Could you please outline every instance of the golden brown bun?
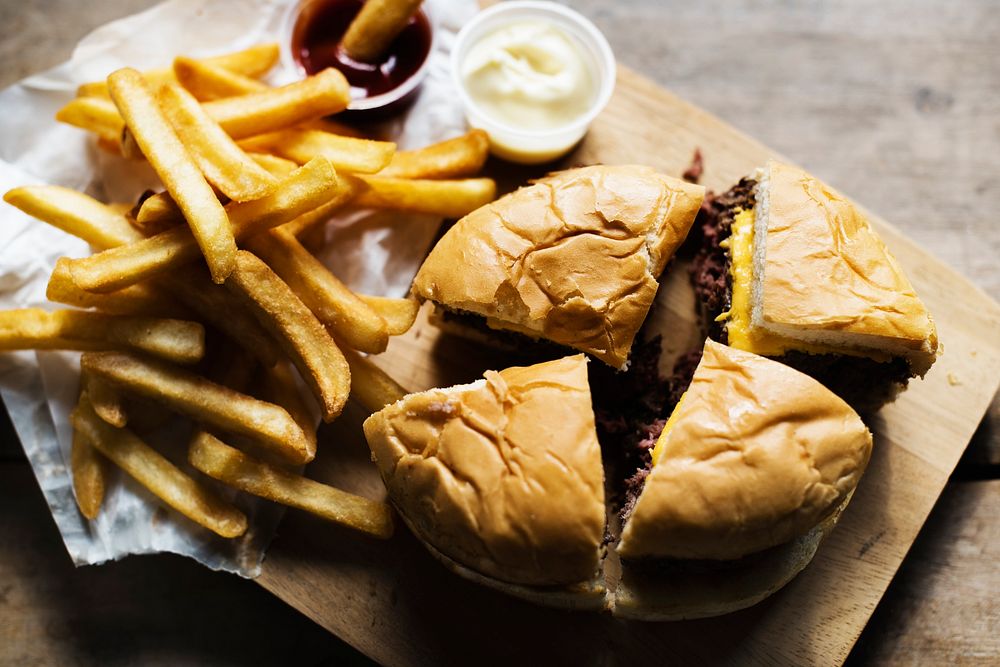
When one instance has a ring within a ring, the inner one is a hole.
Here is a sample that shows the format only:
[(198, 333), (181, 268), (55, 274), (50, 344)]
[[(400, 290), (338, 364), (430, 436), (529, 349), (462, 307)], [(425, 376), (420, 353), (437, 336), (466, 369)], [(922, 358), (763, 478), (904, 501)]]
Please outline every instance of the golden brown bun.
[(626, 524), (617, 551), (624, 558), (734, 559), (788, 542), (808, 532), (844, 502), (856, 486), (869, 460), (873, 437), (855, 412), (842, 400), (813, 379), (778, 362), (709, 341), (659, 457)]
[(915, 373), (922, 376), (934, 361), (938, 346), (936, 330), (930, 315), (896, 261), (859, 210), (843, 196), (800, 169), (771, 160), (766, 167), (758, 189), (754, 242), (755, 255), (753, 325), (780, 335), (804, 341), (873, 349), (908, 358)]
[(412, 394), (371, 416), (364, 424), (365, 435), (393, 503), (418, 537), (448, 558), (487, 577), (510, 583), (536, 586), (574, 584), (591, 580), (598, 570), (605, 523), (602, 461), (595, 430), (585, 356), (578, 355), (536, 365), (485, 373), (484, 379), (469, 385)]
[(849, 496), (833, 513), (803, 536), (762, 553), (753, 555), (719, 568), (693, 566), (682, 561), (657, 571), (649, 572), (623, 562), (622, 575), (615, 591), (613, 613), (616, 617), (650, 621), (672, 621), (719, 616), (755, 605), (781, 589), (809, 564), (821, 543), (834, 528), (841, 513), (849, 501)]
[(488, 325), (543, 338), (586, 352), (618, 369), (625, 366), (634, 336), (645, 318), (657, 290), (657, 278), (690, 229), (705, 193), (702, 187), (662, 175), (645, 166), (591, 166), (559, 172), (512, 193), (464, 217), (437, 243), (414, 279), (413, 292), (417, 297), (487, 317)]

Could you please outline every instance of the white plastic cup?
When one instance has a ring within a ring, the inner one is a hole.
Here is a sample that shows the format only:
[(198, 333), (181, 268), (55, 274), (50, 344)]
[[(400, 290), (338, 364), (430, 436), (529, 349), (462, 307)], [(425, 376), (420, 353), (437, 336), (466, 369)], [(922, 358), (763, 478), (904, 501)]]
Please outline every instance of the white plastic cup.
[[(524, 164), (536, 164), (553, 160), (565, 154), (583, 138), (594, 118), (605, 108), (613, 92), (616, 79), (616, 63), (614, 55), (606, 39), (596, 26), (578, 12), (553, 2), (529, 0), (518, 0), (497, 4), (479, 13), (459, 32), (451, 54), (451, 72), (455, 87), (464, 106), (467, 119), (471, 126), (483, 129), (489, 136), (492, 153), (500, 158)], [(470, 48), (483, 37), (509, 24), (534, 20), (542, 20), (555, 25), (577, 44), (587, 61), (586, 66), (597, 82), (598, 91), (590, 108), (583, 114), (561, 127), (541, 130), (512, 126), (492, 117), (476, 104), (467, 91), (461, 73), (462, 65)]]

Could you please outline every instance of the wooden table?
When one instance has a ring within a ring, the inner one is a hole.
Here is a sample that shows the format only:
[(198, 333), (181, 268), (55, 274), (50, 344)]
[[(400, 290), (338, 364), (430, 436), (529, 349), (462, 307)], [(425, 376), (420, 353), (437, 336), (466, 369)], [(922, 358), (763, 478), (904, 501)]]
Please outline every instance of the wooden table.
[[(993, 298), (1000, 298), (1000, 232), (994, 220), (1000, 205), (1000, 124), (1000, 20), (989, 0), (892, 0), (874, 6), (862, 0), (763, 5), (748, 0), (689, 3), (642, 0), (615, 3), (576, 0), (570, 4), (590, 16), (605, 31), (620, 60), (801, 163), (893, 223), (981, 285)], [(250, 583), (169, 556), (137, 558), (99, 568), (73, 569), (8, 424), (0, 427), (0, 663), (169, 664), (366, 663), (362, 657)], [(856, 664), (894, 662), (937, 664), (949, 661), (990, 664), (1000, 659), (1000, 605), (994, 595), (1000, 588), (1000, 480), (1000, 402), (995, 400), (958, 470), (850, 658)], [(65, 59), (76, 40), (97, 25), (153, 4), (144, 0), (117, 0), (94, 7), (61, 0), (0, 6), (0, 55), (5, 63), (0, 82), (4, 85)]]

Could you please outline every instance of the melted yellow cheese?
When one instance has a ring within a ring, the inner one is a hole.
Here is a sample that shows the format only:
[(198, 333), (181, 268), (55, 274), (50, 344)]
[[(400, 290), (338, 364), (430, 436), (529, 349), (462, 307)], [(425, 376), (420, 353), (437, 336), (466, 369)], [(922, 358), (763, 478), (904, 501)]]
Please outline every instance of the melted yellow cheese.
[(664, 426), (653, 449), (651, 457), (653, 467), (657, 464), (662, 455), (666, 440), (675, 422), (680, 409), (688, 392), (684, 392), (678, 401), (673, 411)]

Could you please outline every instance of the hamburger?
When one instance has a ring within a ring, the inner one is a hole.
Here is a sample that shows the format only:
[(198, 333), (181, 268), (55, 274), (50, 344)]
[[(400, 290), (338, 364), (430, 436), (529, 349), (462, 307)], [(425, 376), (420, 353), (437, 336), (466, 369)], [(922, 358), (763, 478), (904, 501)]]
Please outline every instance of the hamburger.
[(693, 283), (707, 335), (730, 346), (773, 358), (813, 376), (858, 409), (868, 412), (893, 399), (912, 377), (923, 377), (939, 353), (935, 322), (896, 261), (862, 213), (844, 197), (801, 169), (773, 160), (722, 195), (708, 199), (698, 219), (702, 242), (692, 265)]
[[(439, 240), (417, 273), (411, 290), (418, 299), (435, 303), (435, 321), (444, 328), (477, 338), (502, 343), (497, 330), (548, 341), (584, 352), (620, 370), (627, 366), (632, 343), (655, 298), (660, 274), (688, 234), (705, 195), (702, 187), (660, 174), (648, 167), (626, 165), (584, 167), (555, 173), (501, 198), (463, 217)], [(520, 347), (523, 341), (514, 340), (509, 346)]]
[(604, 478), (584, 355), (488, 373), (473, 384), (412, 394), (371, 416), (363, 427), (391, 500), (406, 523), (437, 559), (462, 576), (539, 604), (576, 609), (612, 609), (617, 616), (654, 620), (718, 615), (754, 604), (782, 586), (804, 568), (846, 504), (868, 461), (872, 437), (854, 410), (813, 379), (773, 360), (708, 341), (691, 383), (664, 426), (624, 508), (624, 527), (613, 553), (621, 562), (621, 578), (610, 588), (602, 570), (608, 554)]

